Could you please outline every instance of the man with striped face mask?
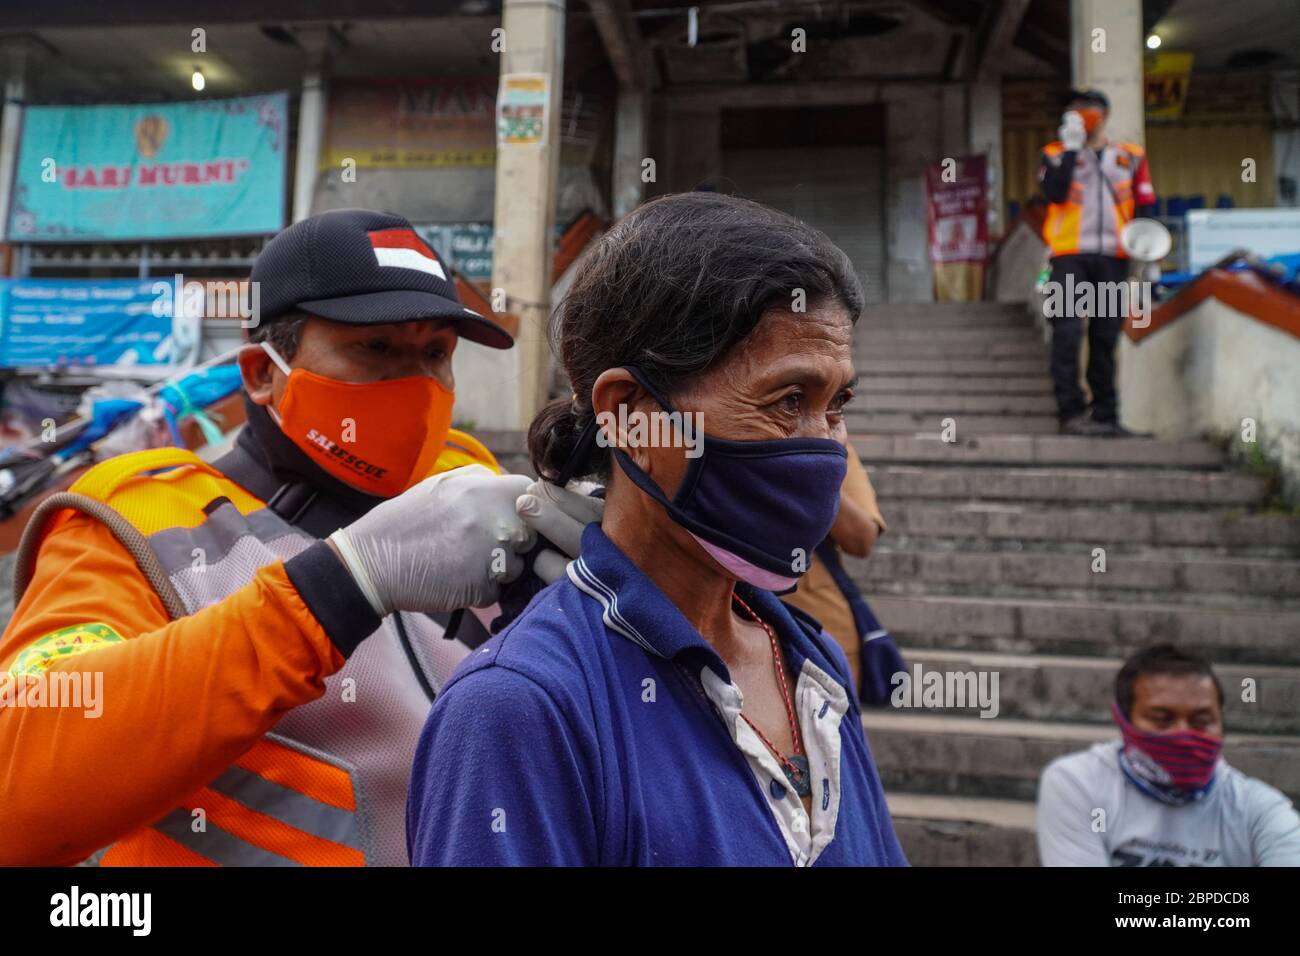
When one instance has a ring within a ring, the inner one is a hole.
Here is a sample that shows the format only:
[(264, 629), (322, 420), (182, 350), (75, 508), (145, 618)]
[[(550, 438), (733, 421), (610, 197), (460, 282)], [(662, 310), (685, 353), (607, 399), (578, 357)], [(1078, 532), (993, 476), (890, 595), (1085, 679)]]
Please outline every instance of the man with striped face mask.
[(1041, 777), (1038, 805), (1038, 841), (1042, 864), (1053, 866), (1300, 866), (1300, 819), (1286, 794), (1229, 766), (1222, 758), (1224, 692), (1207, 661), (1168, 644), (1141, 650), (1126, 661), (1118, 675), (1112, 713), (1123, 739), (1056, 759)]

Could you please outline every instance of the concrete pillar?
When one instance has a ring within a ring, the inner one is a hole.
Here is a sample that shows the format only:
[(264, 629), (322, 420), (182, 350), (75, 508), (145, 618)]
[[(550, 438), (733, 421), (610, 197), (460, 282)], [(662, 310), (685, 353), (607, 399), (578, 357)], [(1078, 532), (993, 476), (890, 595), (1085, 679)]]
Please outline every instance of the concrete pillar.
[(615, 138), (615, 150), (612, 173), (613, 215), (616, 220), (630, 212), (644, 200), (647, 185), (643, 180), (643, 162), (647, 157), (647, 142), (650, 98), (647, 92), (634, 89), (623, 89), (618, 93)]
[(1111, 140), (1144, 144), (1145, 134), (1144, 111), (1144, 38), (1142, 34), (1142, 0), (1071, 0), (1071, 42), (1073, 81), (1077, 88), (1095, 87), (1105, 93), (1111, 104), (1106, 133)]
[(304, 74), (301, 94), (295, 170), (295, 182), (292, 220), (296, 222), (311, 215), (323, 134), (326, 104), (325, 84), (323, 70), (310, 70)]
[(509, 427), (525, 429), (546, 398), (550, 365), (547, 331), (551, 302), (556, 201), (560, 153), (560, 113), (563, 76), (564, 0), (504, 0), (502, 23), (504, 34), (500, 68), (503, 84), (513, 74), (540, 74), (546, 78), (547, 106), (541, 144), (507, 144), (498, 139), (496, 171), (492, 286), (505, 291), (507, 311), (519, 316), (520, 325), (512, 355), (518, 374), (501, 383), (499, 402), (515, 409)]
[(642, 161), (646, 159), (650, 106), (648, 93), (650, 89), (648, 57), (640, 32), (632, 17), (629, 0), (589, 0), (587, 5), (609, 59), (610, 66), (618, 83), (615, 147), (611, 186), (614, 219), (622, 218), (644, 199), (647, 185), (642, 179)]
[(299, 111), (292, 218), (296, 222), (311, 216), (326, 119), (328, 62), (333, 37), (327, 27), (308, 27), (296, 32), (295, 38), (308, 55), (303, 74)]
[(1007, 226), (1005, 220), (1004, 174), (1002, 151), (1002, 109), (1000, 76), (990, 80), (977, 82), (968, 89), (969, 113), (969, 147), (972, 154), (986, 154), (990, 177), (988, 194), (989, 210), (989, 228), (991, 236), (1002, 236)]
[(943, 143), (942, 120), (936, 107), (935, 90), (918, 84), (900, 85), (884, 89), (887, 112), (888, 144), (886, 158), (887, 247), (885, 295), (888, 302), (925, 302), (933, 300), (933, 275), (928, 253), (924, 169), (940, 157)]
[(27, 77), (35, 74), (50, 55), (51, 50), (33, 37), (20, 36), (0, 39), (0, 67), (4, 91), (3, 112), (0, 118), (0, 238), (7, 238), (13, 183), (17, 164), (26, 98), (28, 93)]
[(0, 217), (0, 237), (8, 238), (10, 204), (22, 123), (26, 88), (24, 64), (13, 65), (9, 76), (5, 78), (3, 115), (0, 119)]

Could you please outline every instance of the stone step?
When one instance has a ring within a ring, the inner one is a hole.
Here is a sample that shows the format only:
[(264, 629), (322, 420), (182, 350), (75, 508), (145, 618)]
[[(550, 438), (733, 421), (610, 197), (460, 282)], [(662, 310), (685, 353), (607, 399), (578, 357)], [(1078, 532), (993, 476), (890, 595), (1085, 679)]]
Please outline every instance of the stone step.
[(960, 303), (939, 303), (929, 302), (901, 303), (896, 302), (872, 304), (868, 306), (859, 322), (860, 328), (878, 323), (898, 322), (974, 324), (985, 322), (1030, 322), (1029, 313), (1024, 304), (1014, 304), (990, 302)]
[(525, 456), (502, 458), (499, 462), (505, 473), (512, 474), (524, 475), (534, 479), (538, 477), (529, 459)]
[(906, 412), (926, 414), (941, 417), (954, 416), (965, 413), (1002, 414), (1056, 414), (1056, 403), (1050, 395), (999, 394), (953, 395), (942, 393), (872, 393), (858, 396), (846, 411), (851, 415), (861, 410), (869, 413), (890, 412)]
[[(1218, 468), (1222, 460), (1221, 452), (1209, 442), (1193, 440), (1174, 441), (1139, 438), (1125, 439), (1091, 438), (1057, 435), (988, 435), (976, 437), (961, 437), (955, 442), (944, 442), (937, 432), (928, 436), (874, 435), (859, 432), (850, 412), (847, 421), (853, 448), (867, 464), (928, 463), (951, 465), (1121, 465), (1136, 467)], [(957, 432), (961, 436), (964, 417), (958, 419)], [(873, 399), (868, 396), (863, 401), (869, 405)]]
[(1034, 341), (1004, 342), (994, 342), (979, 344), (939, 341), (872, 341), (856, 343), (852, 355), (856, 364), (871, 360), (909, 360), (956, 357), (989, 361), (1017, 360), (1040, 363), (1040, 370), (1048, 368), (1049, 354), (1044, 343)]
[(865, 403), (870, 404), (869, 396), (879, 393), (905, 394), (910, 392), (951, 395), (1051, 395), (1053, 386), (1050, 378), (1040, 370), (1034, 373), (1012, 376), (964, 375), (943, 374), (928, 375), (867, 374), (859, 367), (861, 374), (855, 391), (864, 396)]
[(1275, 607), (1288, 598), (1290, 608), (1300, 610), (1300, 561), (1273, 558), (1138, 556), (1103, 552), (1084, 542), (1065, 550), (1021, 552), (989, 551), (919, 550), (886, 545), (875, 547), (868, 560), (845, 556), (843, 565), (866, 594), (919, 595), (931, 593), (1010, 596), (1019, 592), (1034, 596), (1081, 597), (1102, 600), (1153, 600), (1196, 605)]
[(527, 432), (523, 430), (465, 429), (459, 423), (453, 426), (467, 431), (489, 448), (495, 455), (525, 453)]
[(1049, 356), (1046, 346), (1040, 341), (1019, 339), (1015, 340), (967, 343), (942, 339), (924, 338), (905, 340), (879, 338), (856, 342), (852, 353), (855, 362), (876, 359), (911, 359), (940, 357), (955, 358), (975, 358), (985, 360), (1012, 360), (1038, 361), (1046, 369)]
[(870, 411), (858, 411), (850, 407), (844, 416), (852, 432), (866, 434), (899, 433), (909, 435), (934, 436), (937, 440), (952, 421), (954, 429), (951, 434), (956, 437), (1011, 434), (1015, 435), (1058, 434), (1058, 421), (1055, 414), (991, 414), (965, 413), (958, 415), (946, 413), (921, 413)]
[(854, 341), (858, 342), (874, 336), (884, 336), (928, 330), (939, 334), (973, 332), (986, 332), (992, 334), (1016, 334), (1028, 338), (1043, 339), (1042, 332), (1028, 319), (993, 316), (977, 318), (971, 321), (944, 317), (929, 319), (923, 317), (878, 319), (871, 315), (860, 319), (854, 332)]
[(1164, 469), (1158, 472), (1134, 467), (1092, 468), (960, 467), (888, 465), (869, 467), (868, 471), (883, 508), (898, 502), (932, 499), (957, 500), (1045, 501), (1064, 506), (1072, 504), (1091, 505), (1101, 500), (1112, 504), (1139, 503), (1158, 505), (1238, 506), (1260, 504), (1269, 486), (1263, 477), (1236, 473)]
[[(923, 672), (998, 673), (998, 717), (1110, 725), (1115, 677), (1123, 661), (1119, 658), (1005, 654), (907, 647), (901, 650), (911, 672), (919, 664)], [(1225, 722), (1230, 732), (1300, 734), (1300, 668), (1228, 663), (1215, 665), (1215, 671), (1225, 690)], [(976, 717), (980, 707), (973, 706), (950, 713)], [(1253, 686), (1253, 701), (1243, 701), (1243, 688)]]
[[(1069, 723), (971, 718), (922, 711), (865, 711), (862, 721), (885, 789), (1034, 801), (1039, 777), (1048, 763), (1060, 756), (1086, 749), (1095, 743), (1120, 739), (1116, 728)], [(1262, 780), (1294, 798), (1300, 795), (1300, 737), (1287, 735), (1229, 734), (1225, 739), (1224, 758), (1239, 771)]]
[(503, 469), (508, 473), (535, 476), (526, 452), (526, 432), (519, 430), (506, 430), (474, 429), (465, 429), (489, 448)]
[(1038, 866), (1035, 824), (1036, 810), (1034, 802), (887, 791), (886, 798), (897, 835), (911, 866)]
[(1029, 326), (961, 328), (940, 328), (927, 324), (910, 325), (900, 324), (885, 326), (871, 323), (859, 326), (854, 332), (853, 343), (855, 350), (875, 351), (895, 345), (915, 344), (959, 348), (980, 348), (994, 344), (1033, 344), (1044, 349), (1043, 339)]
[(1140, 646), (1170, 641), (1204, 654), (1215, 662), (1250, 662), (1285, 665), (1300, 665), (1300, 610), (1202, 608), (1165, 604), (1139, 604), (1108, 600), (1104, 602), (1016, 597), (973, 597), (868, 595), (873, 611), (899, 642), (918, 647), (1017, 653), (1047, 653), (1113, 657), (1125, 657)]
[(864, 340), (855, 344), (852, 354), (854, 361), (941, 358), (978, 359), (984, 361), (1007, 361), (1012, 360), (1042, 363), (1040, 370), (1047, 370), (1049, 355), (1045, 344), (1031, 340), (976, 343), (971, 344), (934, 339), (900, 340)]
[(1075, 542), (1102, 546), (1220, 549), (1243, 555), (1252, 553), (1300, 557), (1300, 517), (1275, 513), (1250, 514), (1182, 509), (1165, 511), (1083, 506), (1060, 508), (1003, 503), (935, 503), (907, 501), (890, 503), (885, 516), (890, 528), (886, 540), (897, 546), (898, 542), (941, 540), (960, 543), (964, 547), (977, 546), (995, 548), (1018, 542)]
[(1048, 371), (1044, 359), (1013, 357), (992, 357), (988, 358), (952, 356), (936, 349), (936, 354), (895, 358), (887, 356), (866, 355), (855, 360), (856, 371), (864, 378), (876, 374), (895, 376), (907, 375), (944, 376), (966, 375), (1003, 378), (1010, 376), (1042, 376)]

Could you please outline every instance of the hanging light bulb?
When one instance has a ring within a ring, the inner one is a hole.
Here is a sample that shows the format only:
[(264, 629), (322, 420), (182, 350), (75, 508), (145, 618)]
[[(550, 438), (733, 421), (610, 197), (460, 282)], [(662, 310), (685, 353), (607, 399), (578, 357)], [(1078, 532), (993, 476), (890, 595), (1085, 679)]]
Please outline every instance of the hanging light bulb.
[(1162, 41), (1159, 35), (1155, 33), (1151, 33), (1146, 39), (1146, 45), (1148, 49), (1154, 50), (1160, 47)]
[(205, 78), (201, 71), (195, 68), (191, 80), (194, 91), (203, 91), (206, 84)]

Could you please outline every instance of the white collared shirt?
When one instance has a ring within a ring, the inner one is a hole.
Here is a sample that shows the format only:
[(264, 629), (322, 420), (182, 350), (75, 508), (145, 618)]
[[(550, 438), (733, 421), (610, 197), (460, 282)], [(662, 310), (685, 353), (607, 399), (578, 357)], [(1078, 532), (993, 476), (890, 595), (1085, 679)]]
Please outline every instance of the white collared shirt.
[(794, 704), (812, 784), (812, 820), (798, 795), (791, 787), (779, 762), (741, 715), (744, 697), (738, 685), (724, 681), (705, 665), (698, 674), (706, 695), (721, 716), (735, 745), (742, 751), (777, 823), (796, 866), (811, 866), (834, 837), (840, 802), (840, 722), (850, 707), (844, 688), (810, 660), (805, 660), (795, 686)]

